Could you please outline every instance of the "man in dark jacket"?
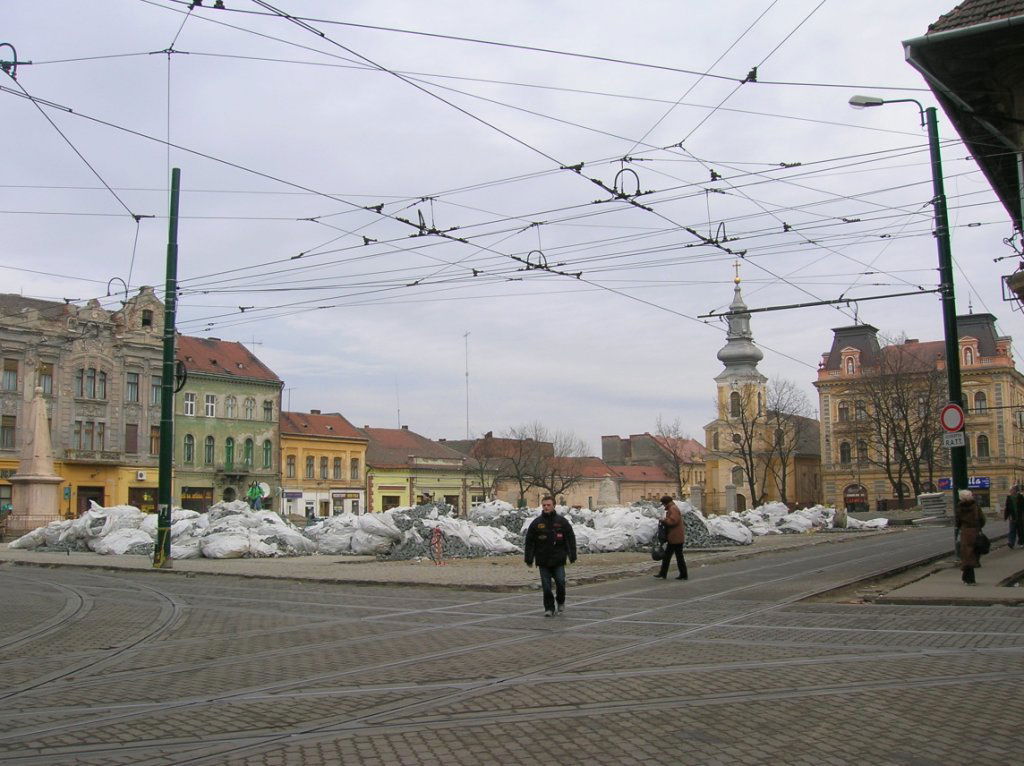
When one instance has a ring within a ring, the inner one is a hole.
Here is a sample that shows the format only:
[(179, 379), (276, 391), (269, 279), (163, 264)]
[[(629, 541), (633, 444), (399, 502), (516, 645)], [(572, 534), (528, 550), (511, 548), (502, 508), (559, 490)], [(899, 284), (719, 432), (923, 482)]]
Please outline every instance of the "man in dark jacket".
[[(553, 497), (545, 496), (542, 500), (542, 513), (530, 525), (525, 536), (525, 564), (532, 567), (535, 561), (540, 571), (545, 617), (552, 617), (564, 611), (565, 595), (565, 564), (567, 557), (570, 563), (575, 563), (577, 556), (575, 536), (570, 521), (555, 512), (555, 502)], [(555, 593), (552, 592), (552, 579), (555, 584)]]
[(1008, 546), (1011, 550), (1018, 542), (1024, 549), (1024, 495), (1021, 494), (1019, 485), (1014, 485), (1005, 503), (1004, 510), (1004, 519), (1009, 522)]

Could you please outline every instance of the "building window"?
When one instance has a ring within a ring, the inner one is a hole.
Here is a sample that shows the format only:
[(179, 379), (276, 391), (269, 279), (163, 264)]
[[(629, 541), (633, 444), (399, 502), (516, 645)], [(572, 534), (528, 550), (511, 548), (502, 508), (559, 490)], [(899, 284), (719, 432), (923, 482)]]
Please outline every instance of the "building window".
[(216, 396), (212, 394), (206, 394), (204, 401), (204, 415), (207, 417), (216, 417)]
[(974, 355), (972, 348), (965, 348), (963, 356), (963, 362), (965, 366), (969, 366), (973, 365)]
[(744, 477), (744, 473), (742, 468), (737, 466), (731, 470), (731, 481), (734, 485), (738, 487), (743, 484)]
[(236, 418), (236, 398), (233, 396), (227, 396), (225, 400), (225, 416), (229, 418)]
[(229, 437), (225, 440), (225, 468), (229, 470), (233, 468), (235, 443), (233, 438)]
[(17, 391), (18, 365), (18, 360), (5, 358), (3, 364), (2, 378), (0, 378), (0, 389), (7, 391)]
[(732, 392), (730, 395), (730, 415), (733, 417), (739, 417), (741, 413), (741, 400), (739, 392)]
[(264, 400), (263, 405), (263, 410), (264, 420), (269, 422), (273, 421), (274, 417), (274, 409), (272, 400)]
[(16, 416), (3, 416), (0, 419), (0, 449), (13, 450), (15, 447)]
[(254, 419), (255, 403), (255, 399), (251, 398), (245, 398), (244, 407), (244, 419), (250, 420)]
[(762, 415), (762, 409), (763, 403), (762, 398), (762, 394), (759, 392), (757, 396), (757, 414), (758, 416)]
[(855, 365), (854, 361), (852, 357), (847, 357), (845, 361), (846, 373), (849, 375), (853, 375), (855, 372)]
[(158, 455), (160, 448), (160, 426), (150, 426), (150, 440), (149, 451), (150, 455)]
[(214, 436), (210, 435), (205, 438), (204, 447), (204, 463), (207, 465), (213, 465), (215, 458), (215, 441)]
[(867, 445), (864, 440), (857, 440), (857, 462), (860, 464), (865, 464), (868, 460), (868, 454)]
[(286, 459), (286, 478), (296, 478), (296, 457), (293, 455), (288, 455)]
[(195, 454), (195, 440), (194, 436), (190, 434), (186, 434), (184, 438), (183, 459), (184, 463), (191, 464), (194, 462)]
[(196, 393), (186, 393), (184, 396), (184, 415), (189, 416), (194, 416), (196, 411)]
[(254, 458), (253, 454), (254, 448), (254, 443), (251, 438), (247, 438), (244, 443), (244, 463), (246, 467), (252, 467)]
[(328, 479), (328, 457), (320, 457), (320, 479), (324, 480)]
[(986, 458), (990, 456), (989, 449), (989, 441), (987, 436), (982, 434), (977, 437), (977, 450), (976, 454), (978, 458)]
[(89, 368), (85, 373), (85, 391), (84, 396), (88, 398), (96, 399), (96, 370), (93, 368)]
[(840, 401), (838, 405), (838, 420), (841, 422), (845, 422), (849, 420), (849, 406), (848, 402), (844, 401)]
[(305, 479), (311, 479), (315, 478), (315, 464), (313, 456), (307, 456), (305, 462)]
[(386, 495), (381, 497), (382, 505), (382, 512), (393, 508), (399, 507), (400, 503), (400, 496)]
[(265, 440), (263, 443), (263, 469), (271, 469), (273, 464), (272, 453), (272, 444), (270, 440)]
[(150, 396), (150, 405), (156, 405), (161, 404), (162, 390), (162, 375), (151, 375)]
[(977, 413), (984, 413), (987, 409), (987, 395), (983, 392), (979, 391), (974, 396), (974, 411)]
[(95, 398), (102, 400), (107, 400), (107, 373), (103, 371), (98, 371), (96, 378), (96, 394)]
[(52, 395), (53, 381), (53, 365), (50, 363), (40, 363), (38, 370), (38, 380), (37, 385), (42, 388), (45, 395)]
[(154, 315), (152, 309), (143, 309), (141, 313), (141, 327), (153, 327), (153, 319)]
[(720, 450), (720, 445), (719, 434), (717, 431), (712, 433), (712, 445), (714, 450)]
[(333, 467), (332, 476), (334, 480), (342, 480), (342, 459), (339, 457), (335, 457), (333, 460)]
[(351, 480), (356, 481), (360, 480), (360, 462), (359, 458), (352, 458), (350, 461), (350, 476)]
[(136, 403), (139, 401), (139, 373), (135, 372), (128, 372), (126, 375), (125, 401)]
[(851, 445), (845, 441), (840, 444), (840, 463), (845, 465), (851, 463)]
[(125, 424), (125, 445), (124, 449), (126, 453), (134, 454), (138, 454), (138, 424), (133, 423)]

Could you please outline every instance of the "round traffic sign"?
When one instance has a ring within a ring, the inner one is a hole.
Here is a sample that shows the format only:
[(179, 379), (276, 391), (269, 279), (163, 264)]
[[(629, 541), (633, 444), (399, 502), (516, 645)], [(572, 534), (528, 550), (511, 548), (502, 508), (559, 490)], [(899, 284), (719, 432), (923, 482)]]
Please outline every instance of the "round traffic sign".
[(946, 431), (952, 433), (960, 431), (963, 427), (965, 418), (963, 409), (958, 405), (954, 403), (949, 403), (940, 411), (940, 423), (942, 428)]

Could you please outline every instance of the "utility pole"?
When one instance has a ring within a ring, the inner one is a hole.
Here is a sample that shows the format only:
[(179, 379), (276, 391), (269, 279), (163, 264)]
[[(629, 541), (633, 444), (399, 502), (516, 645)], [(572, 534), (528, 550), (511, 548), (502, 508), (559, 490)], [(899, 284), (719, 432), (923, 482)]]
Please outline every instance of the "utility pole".
[(157, 535), (153, 563), (154, 568), (170, 568), (172, 563), (170, 556), (170, 542), (172, 487), (172, 463), (174, 442), (173, 421), (175, 378), (175, 345), (176, 281), (178, 246), (177, 237), (180, 179), (180, 168), (172, 168), (169, 228), (166, 265), (165, 306), (163, 337), (163, 355), (161, 389), (161, 414), (158, 487), (158, 516)]
[(471, 332), (467, 331), (464, 335), (465, 345), (465, 374), (466, 396), (466, 439), (470, 440), (470, 418), (469, 413), (470, 409), (469, 378), (469, 373), (468, 338)]

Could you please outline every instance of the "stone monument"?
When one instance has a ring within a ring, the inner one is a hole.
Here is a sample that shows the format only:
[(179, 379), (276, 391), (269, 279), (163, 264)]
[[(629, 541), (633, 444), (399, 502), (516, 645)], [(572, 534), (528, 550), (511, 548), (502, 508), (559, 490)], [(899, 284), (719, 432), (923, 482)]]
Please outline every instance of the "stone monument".
[(620, 505), (618, 486), (616, 482), (610, 478), (604, 478), (600, 484), (597, 502), (597, 508), (601, 508), (612, 507)]
[(32, 401), (26, 407), (27, 426), (24, 430), (18, 472), (11, 476), (13, 509), (7, 523), (9, 537), (16, 537), (59, 519), (59, 488), (64, 479), (55, 474), (46, 403), (41, 387), (36, 387)]

